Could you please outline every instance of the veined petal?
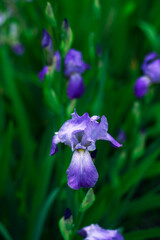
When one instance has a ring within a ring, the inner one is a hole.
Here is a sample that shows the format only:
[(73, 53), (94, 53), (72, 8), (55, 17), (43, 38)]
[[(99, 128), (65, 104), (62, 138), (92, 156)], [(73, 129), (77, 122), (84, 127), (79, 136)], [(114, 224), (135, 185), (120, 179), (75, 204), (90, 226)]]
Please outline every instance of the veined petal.
[(77, 140), (74, 135), (79, 132), (85, 131), (84, 130), (87, 126), (90, 121), (90, 117), (89, 117), (88, 113), (86, 113), (81, 116), (80, 116), (76, 113), (74, 113), (74, 116), (72, 113), (72, 119), (69, 120), (64, 123), (60, 129), (58, 133), (59, 138), (61, 142), (72, 147), (78, 143)]
[(88, 151), (84, 150), (74, 151), (72, 158), (69, 168), (67, 170), (67, 174), (68, 184), (72, 189), (77, 190), (81, 188), (82, 187), (89, 188), (94, 187), (98, 179), (98, 173), (90, 155)]

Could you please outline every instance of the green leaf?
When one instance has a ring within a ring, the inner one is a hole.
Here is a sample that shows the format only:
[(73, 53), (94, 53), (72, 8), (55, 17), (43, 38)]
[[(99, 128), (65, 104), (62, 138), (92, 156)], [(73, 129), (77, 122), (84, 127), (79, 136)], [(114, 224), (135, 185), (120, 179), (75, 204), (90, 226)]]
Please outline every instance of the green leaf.
[(157, 32), (155, 28), (149, 23), (142, 21), (137, 25), (142, 29), (142, 30), (148, 39), (153, 48), (153, 49), (158, 50), (159, 48), (159, 40)]
[(8, 240), (13, 240), (8, 231), (2, 223), (0, 221), (0, 233), (3, 237), (3, 239)]
[(47, 105), (51, 111), (57, 114), (59, 114), (61, 109), (59, 101), (57, 96), (54, 90), (50, 88), (46, 87), (44, 89), (44, 99)]
[(84, 200), (83, 200), (79, 210), (80, 212), (84, 212), (85, 211), (94, 203), (95, 199), (95, 195), (92, 188), (90, 188), (85, 197)]
[(47, 18), (52, 27), (56, 27), (57, 24), (55, 16), (51, 5), (50, 2), (47, 2), (47, 4), (45, 12)]
[(60, 191), (60, 188), (56, 188), (58, 189), (54, 189), (48, 197), (42, 207), (38, 217), (37, 220), (37, 221), (34, 234), (32, 239), (35, 240), (36, 240), (40, 239), (41, 235), (41, 233), (42, 233), (46, 218), (47, 218), (47, 213), (48, 215), (49, 210), (53, 204), (53, 203), (55, 200)]
[(124, 234), (124, 239), (127, 240), (149, 240), (155, 238), (159, 238), (156, 240), (160, 239), (160, 228), (152, 228), (150, 229), (138, 231), (133, 232)]
[(65, 56), (67, 52), (68, 52), (71, 47), (73, 40), (73, 33), (71, 28), (68, 22), (69, 21), (65, 19), (62, 24), (61, 33), (61, 43), (60, 47), (62, 52), (62, 55)]
[(73, 220), (72, 215), (70, 218), (65, 220), (63, 216), (59, 221), (59, 227), (62, 235), (65, 240), (70, 240), (72, 235), (73, 225)]
[(0, 167), (0, 195), (4, 193), (6, 184), (10, 177), (9, 174), (9, 170), (11, 158), (11, 144), (13, 137), (14, 129), (13, 124), (14, 123), (10, 122), (4, 139), (3, 145), (2, 152), (0, 156)]

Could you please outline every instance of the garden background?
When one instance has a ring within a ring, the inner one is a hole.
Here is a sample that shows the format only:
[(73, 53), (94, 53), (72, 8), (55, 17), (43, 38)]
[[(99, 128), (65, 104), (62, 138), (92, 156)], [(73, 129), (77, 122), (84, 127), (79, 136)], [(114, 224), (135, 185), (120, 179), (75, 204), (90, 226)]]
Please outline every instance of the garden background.
[[(99, 174), (99, 178), (94, 188), (95, 200), (91, 207), (87, 209), (79, 226), (81, 228), (96, 222), (105, 229), (119, 229), (126, 240), (145, 240), (160, 239), (160, 141), (160, 85), (156, 84), (151, 86), (146, 96), (138, 100), (134, 95), (133, 87), (137, 78), (141, 75), (141, 65), (146, 54), (155, 51), (160, 54), (160, 1), (156, 0), (151, 1), (147, 0), (136, 1), (132, 0), (83, 0), (79, 1), (67, 0), (60, 0), (50, 1), (54, 14), (56, 25), (52, 24), (46, 16), (47, 1), (1, 0), (0, 5), (0, 143), (0, 239), (15, 240), (62, 239), (58, 224), (67, 207), (71, 210), (75, 223), (79, 207), (87, 190), (76, 191), (69, 188), (67, 184), (66, 171), (70, 163), (72, 153), (70, 148), (61, 144), (58, 153), (54, 156), (49, 156), (52, 138), (54, 134), (71, 115), (75, 107), (79, 115), (88, 112), (90, 116), (95, 115), (106, 115), (109, 125), (109, 132), (117, 141), (119, 131), (123, 130), (126, 137), (121, 148), (112, 148), (109, 143), (100, 141), (96, 143), (97, 149), (95, 164)], [(44, 28), (52, 35), (54, 50), (61, 50), (60, 43), (62, 37), (62, 22), (67, 17), (73, 36), (71, 47), (82, 52), (84, 61), (90, 65), (90, 69), (83, 74), (85, 92), (81, 98), (72, 101), (66, 96), (67, 80), (63, 74), (63, 64), (60, 72), (54, 72), (49, 86), (46, 81), (40, 82), (38, 74), (46, 63), (45, 55), (41, 45), (42, 33)], [(13, 46), (18, 43), (22, 44), (24, 48), (20, 54), (15, 51)], [(74, 239), (83, 239), (77, 234)]]

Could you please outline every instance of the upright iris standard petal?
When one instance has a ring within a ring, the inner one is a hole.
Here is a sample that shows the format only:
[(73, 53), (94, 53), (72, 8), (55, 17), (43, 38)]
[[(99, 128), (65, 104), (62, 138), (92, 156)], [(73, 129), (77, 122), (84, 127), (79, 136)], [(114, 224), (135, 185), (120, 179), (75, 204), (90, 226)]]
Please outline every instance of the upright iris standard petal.
[(134, 93), (137, 98), (141, 98), (143, 96), (147, 93), (149, 86), (151, 82), (150, 78), (146, 76), (141, 76), (143, 77), (139, 77), (135, 83), (134, 88)]
[(86, 150), (78, 150), (73, 153), (73, 155), (69, 168), (67, 169), (67, 173), (68, 185), (73, 189), (77, 190), (81, 188), (81, 187), (88, 188), (94, 187), (95, 183), (96, 184), (98, 177), (98, 173), (95, 167), (89, 152)]
[(114, 139), (112, 138), (110, 134), (108, 134), (108, 124), (107, 120), (105, 116), (102, 116), (100, 124), (97, 120), (100, 118), (97, 116), (89, 117), (88, 113), (86, 113), (81, 116), (77, 115), (76, 110), (72, 115), (72, 119), (69, 120), (64, 123), (60, 129), (56, 134), (59, 139), (59, 141), (71, 147), (72, 151), (76, 150), (81, 148), (86, 149), (89, 151), (94, 151), (96, 148), (94, 143), (98, 140), (106, 140), (111, 142), (116, 147), (118, 147), (123, 146)]
[[(90, 121), (90, 117), (89, 117), (88, 113), (86, 113), (81, 116), (80, 117), (77, 113), (73, 113), (75, 114), (72, 114), (72, 119), (69, 120), (64, 123), (60, 129), (58, 133), (59, 138), (61, 142), (71, 147), (73, 152), (76, 148), (75, 148), (78, 143), (81, 142), (81, 139), (83, 135), (84, 129), (86, 129), (86, 128)], [(82, 133), (82, 136), (78, 136), (81, 135)]]
[(112, 239), (117, 240), (124, 240), (123, 236), (117, 231), (119, 230), (106, 230), (102, 228), (97, 224), (92, 224), (89, 226), (85, 227), (78, 231), (79, 234), (83, 237), (84, 237), (85, 240), (114, 240)]
[(38, 76), (41, 82), (43, 81), (45, 76), (49, 71), (48, 66), (44, 66), (42, 70), (39, 72)]
[(67, 94), (70, 99), (79, 98), (83, 95), (85, 87), (84, 86), (83, 79), (80, 74), (76, 73), (75, 73), (70, 76), (67, 90)]
[(82, 74), (87, 69), (89, 69), (89, 65), (87, 64), (83, 61), (81, 52), (78, 51), (74, 49), (70, 49), (66, 55), (65, 57), (64, 64), (64, 72), (65, 76), (69, 76), (73, 73), (77, 73)]
[(159, 55), (155, 52), (150, 52), (152, 53), (147, 54), (144, 59), (144, 61), (142, 65), (142, 70), (145, 74), (146, 69), (151, 62), (155, 60), (158, 56)]
[(160, 82), (160, 59), (157, 59), (153, 61), (146, 66), (144, 70), (144, 74), (150, 77), (152, 82)]
[(50, 35), (45, 28), (44, 30), (43, 28), (42, 41), (42, 48), (46, 48), (47, 47), (48, 48), (51, 53), (53, 49), (52, 40), (52, 39)]

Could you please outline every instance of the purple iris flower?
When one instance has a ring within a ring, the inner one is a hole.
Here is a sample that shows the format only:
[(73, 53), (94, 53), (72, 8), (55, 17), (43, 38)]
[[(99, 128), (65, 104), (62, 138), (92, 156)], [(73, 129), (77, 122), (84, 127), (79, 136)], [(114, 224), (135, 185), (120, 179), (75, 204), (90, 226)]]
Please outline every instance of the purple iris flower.
[(69, 78), (68, 86), (67, 90), (67, 94), (70, 99), (79, 98), (83, 95), (85, 87), (84, 86), (83, 79), (81, 75), (77, 73), (72, 74)]
[(47, 31), (48, 30), (43, 29), (42, 38), (42, 48), (48, 48), (48, 49), (51, 53), (53, 50), (52, 39), (50, 35)]
[(160, 59), (156, 59), (154, 60), (147, 65), (146, 66), (144, 69), (144, 74), (150, 77), (152, 82), (154, 83), (159, 82), (160, 82)]
[(71, 162), (67, 170), (67, 174), (68, 184), (70, 188), (77, 190), (83, 187), (89, 188), (93, 187), (96, 183), (98, 178), (98, 173), (90, 155), (89, 151), (94, 151), (96, 148), (96, 140), (103, 140), (110, 141), (114, 147), (118, 147), (123, 146), (117, 142), (108, 132), (108, 123), (106, 117), (104, 116), (101, 117), (101, 121), (100, 123), (97, 121), (100, 117), (97, 116), (89, 117), (88, 112), (80, 116), (75, 111), (72, 115), (72, 119), (69, 120), (64, 123), (58, 132), (56, 132), (52, 140), (51, 151), (50, 155), (54, 155), (58, 150), (57, 144), (61, 142), (71, 147), (72, 151), (74, 152), (72, 158)]
[(102, 228), (97, 224), (92, 224), (89, 226), (85, 227), (78, 231), (79, 234), (83, 237), (84, 237), (84, 240), (124, 240), (123, 236), (117, 231), (119, 230), (107, 230)]
[(56, 51), (54, 54), (55, 68), (56, 71), (59, 72), (61, 67), (61, 56), (59, 51)]
[(150, 52), (152, 53), (147, 54), (144, 59), (144, 61), (142, 65), (142, 70), (145, 74), (145, 72), (149, 64), (153, 61), (158, 58), (158, 54), (154, 52)]
[(149, 77), (145, 76), (140, 76), (142, 77), (139, 77), (135, 83), (134, 88), (134, 93), (137, 98), (140, 98), (146, 94), (148, 90), (149, 86), (151, 82), (151, 79)]
[(80, 74), (84, 73), (85, 70), (90, 68), (90, 66), (83, 61), (81, 52), (78, 51), (74, 49), (70, 49), (66, 55), (65, 57), (64, 64), (64, 73), (66, 77), (68, 77), (73, 73), (78, 73)]
[(144, 76), (139, 77), (136, 82), (134, 86), (134, 92), (136, 96), (136, 97), (140, 98), (146, 94), (148, 90), (149, 86), (151, 83), (155, 83), (160, 82), (160, 58), (158, 58), (158, 54), (154, 52), (150, 52), (144, 59), (144, 61), (142, 65), (142, 70), (144, 74)]
[(38, 76), (41, 82), (43, 81), (45, 76), (49, 71), (49, 70), (48, 66), (44, 66), (42, 70), (39, 72)]
[(66, 55), (65, 57), (64, 64), (64, 72), (65, 76), (69, 78), (69, 81), (67, 91), (68, 96), (70, 99), (79, 98), (83, 95), (84, 91), (84, 86), (83, 79), (81, 76), (82, 72), (83, 74), (85, 70), (90, 68), (90, 66), (83, 61), (81, 52), (78, 51), (74, 49), (70, 49)]
[(19, 55), (23, 55), (24, 51), (24, 46), (20, 43), (16, 43), (18, 44), (14, 44), (12, 47), (12, 49), (17, 55), (21, 56)]

